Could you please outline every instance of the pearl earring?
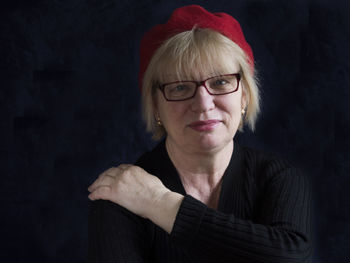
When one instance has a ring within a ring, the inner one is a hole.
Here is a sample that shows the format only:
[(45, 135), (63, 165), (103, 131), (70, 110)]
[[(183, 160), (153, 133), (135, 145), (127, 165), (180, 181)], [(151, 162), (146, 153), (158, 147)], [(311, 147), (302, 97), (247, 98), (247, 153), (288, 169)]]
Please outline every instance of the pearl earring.
[(157, 120), (157, 124), (158, 126), (162, 126), (162, 124), (159, 116), (155, 119)]

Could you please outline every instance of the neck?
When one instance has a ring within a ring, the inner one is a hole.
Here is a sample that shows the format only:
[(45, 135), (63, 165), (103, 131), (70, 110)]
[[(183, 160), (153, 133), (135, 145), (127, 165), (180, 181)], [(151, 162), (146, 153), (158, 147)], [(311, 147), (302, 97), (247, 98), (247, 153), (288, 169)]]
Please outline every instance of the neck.
[(178, 172), (184, 184), (188, 183), (194, 185), (201, 184), (204, 182), (208, 183), (211, 187), (215, 187), (220, 181), (230, 161), (233, 151), (234, 144), (232, 140), (226, 145), (218, 149), (207, 151), (192, 151), (178, 145), (168, 138), (166, 140), (166, 148), (170, 158)]

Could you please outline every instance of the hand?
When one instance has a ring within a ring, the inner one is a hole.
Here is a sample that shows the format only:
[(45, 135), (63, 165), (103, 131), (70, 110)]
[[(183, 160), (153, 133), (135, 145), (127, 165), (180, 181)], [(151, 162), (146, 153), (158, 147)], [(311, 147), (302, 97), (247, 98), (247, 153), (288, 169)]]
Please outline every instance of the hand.
[(162, 183), (158, 178), (148, 173), (143, 169), (137, 166), (124, 164), (117, 167), (113, 167), (102, 173), (88, 189), (90, 193), (88, 197), (92, 200), (102, 199), (111, 201), (122, 206), (132, 212), (144, 218), (150, 218), (150, 214), (154, 207), (159, 207), (158, 203), (166, 193), (170, 192)]

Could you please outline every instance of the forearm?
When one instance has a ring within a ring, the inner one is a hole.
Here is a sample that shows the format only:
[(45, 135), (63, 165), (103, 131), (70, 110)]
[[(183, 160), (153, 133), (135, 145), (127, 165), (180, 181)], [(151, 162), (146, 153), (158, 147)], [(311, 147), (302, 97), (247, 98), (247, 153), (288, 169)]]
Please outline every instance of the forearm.
[(179, 245), (200, 255), (205, 254), (206, 258), (222, 262), (272, 262), (276, 263), (285, 262), (309, 262), (311, 254), (311, 241), (309, 235), (292, 229), (282, 223), (274, 225), (268, 225), (258, 224), (249, 220), (244, 220), (237, 218), (233, 215), (226, 214), (209, 208), (199, 201), (189, 196), (182, 203), (171, 234), (172, 239)]

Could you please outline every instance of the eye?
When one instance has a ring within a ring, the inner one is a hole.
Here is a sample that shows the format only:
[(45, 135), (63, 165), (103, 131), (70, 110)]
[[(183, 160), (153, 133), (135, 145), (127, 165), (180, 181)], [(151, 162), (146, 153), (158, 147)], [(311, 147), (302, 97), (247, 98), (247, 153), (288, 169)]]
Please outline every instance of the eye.
[(183, 84), (177, 84), (179, 85), (175, 85), (168, 88), (170, 88), (169, 91), (174, 93), (174, 92), (176, 93), (188, 91), (191, 88), (187, 85)]
[(227, 80), (223, 79), (218, 79), (214, 81), (213, 85), (216, 86), (221, 86), (225, 85), (229, 83)]
[(176, 91), (183, 91), (188, 89), (189, 87), (185, 85), (177, 85), (175, 88)]
[(216, 89), (226, 88), (226, 87), (230, 85), (231, 81), (227, 78), (219, 77), (221, 78), (216, 78), (211, 80), (209, 83), (211, 88)]

